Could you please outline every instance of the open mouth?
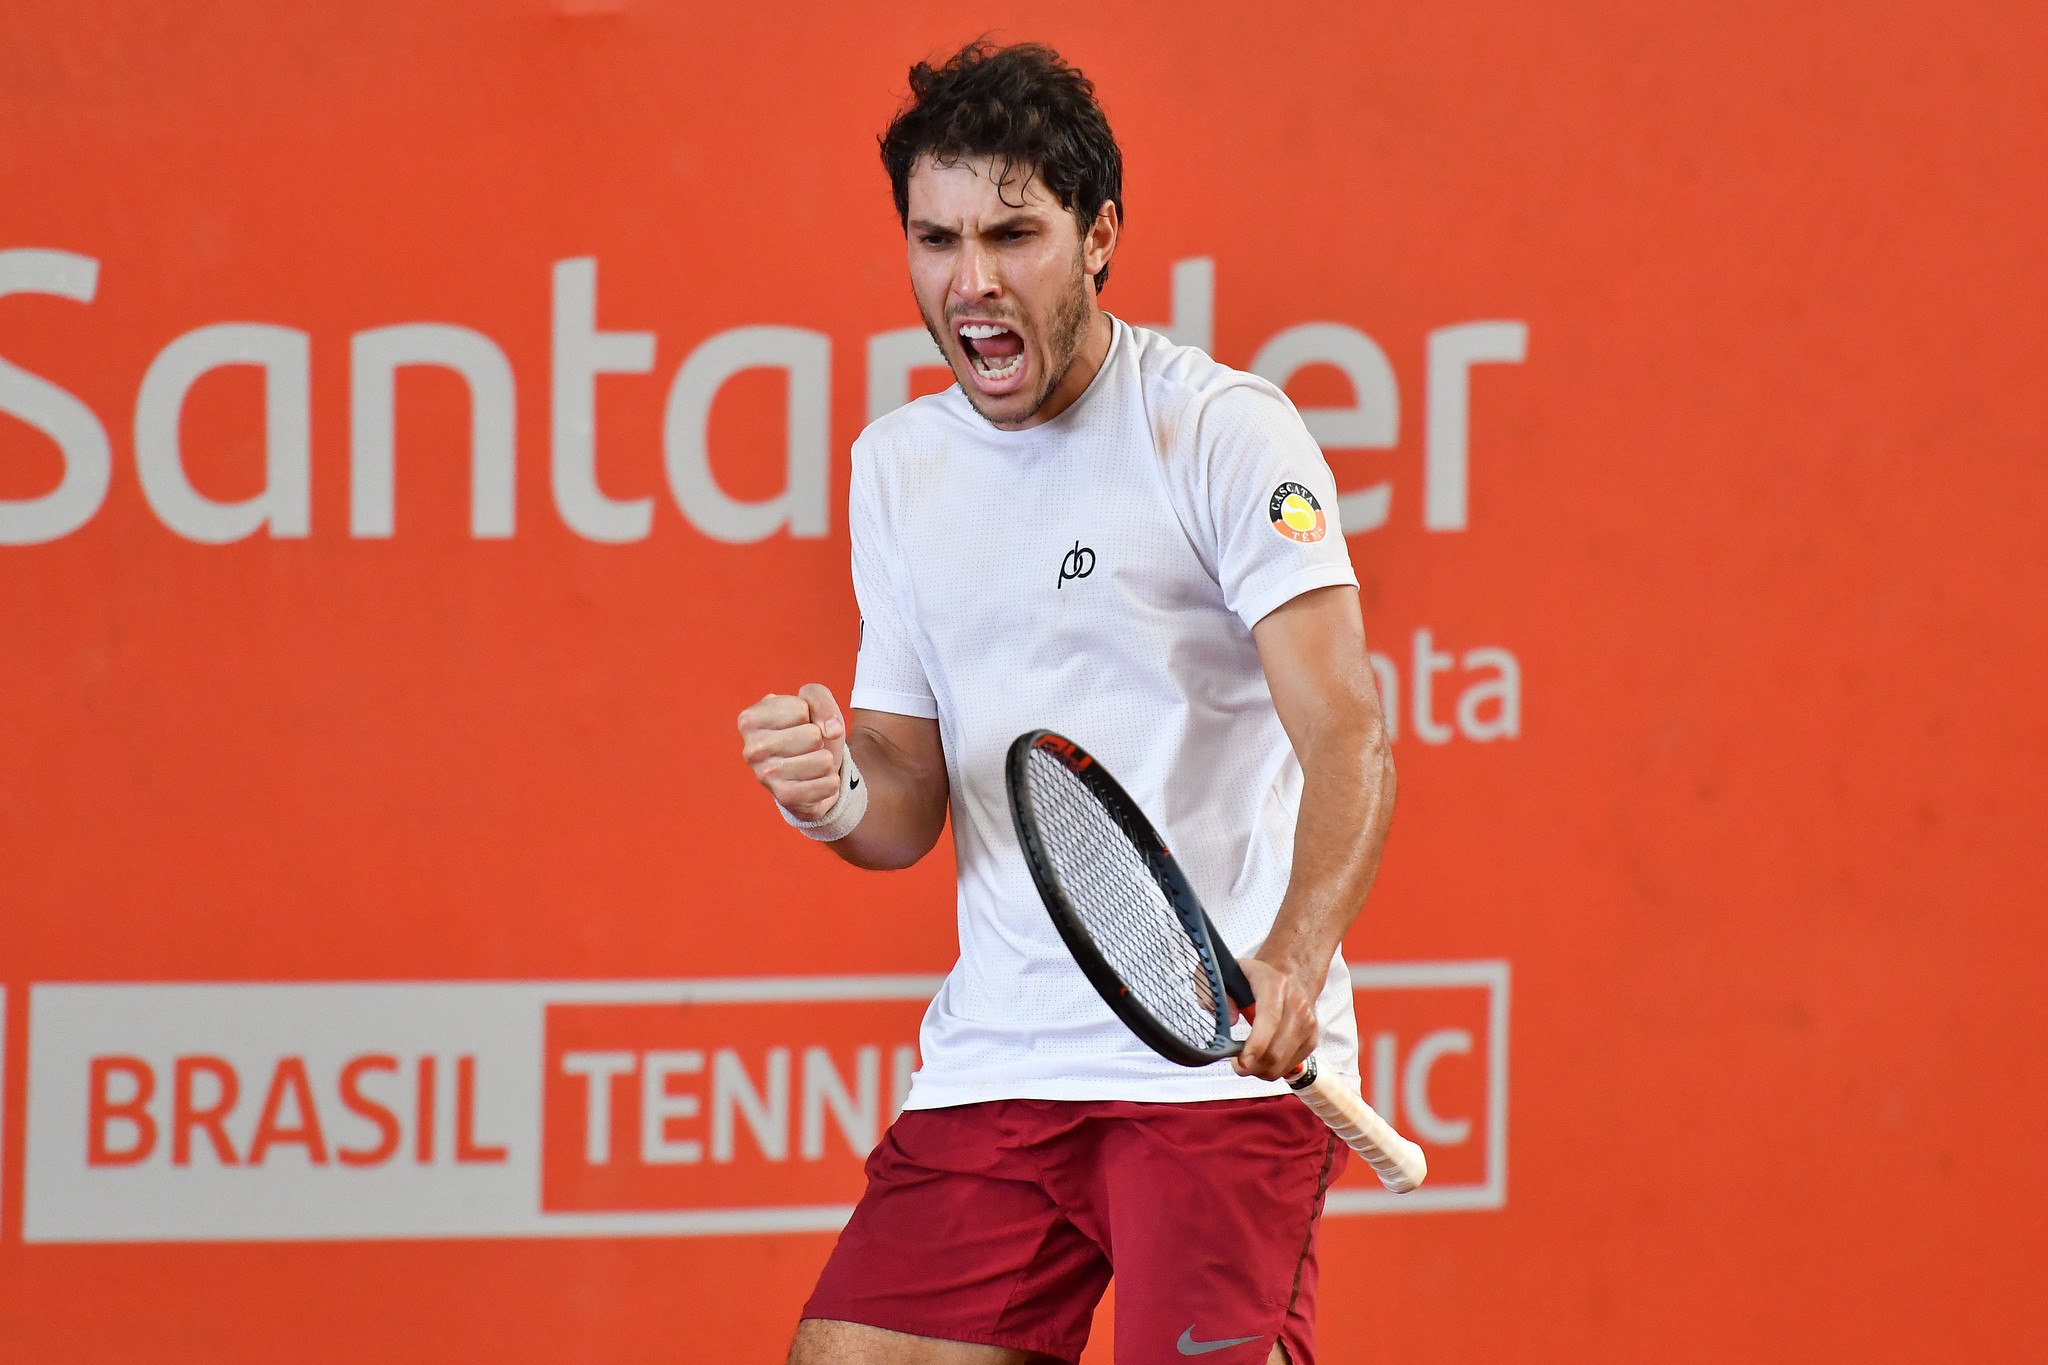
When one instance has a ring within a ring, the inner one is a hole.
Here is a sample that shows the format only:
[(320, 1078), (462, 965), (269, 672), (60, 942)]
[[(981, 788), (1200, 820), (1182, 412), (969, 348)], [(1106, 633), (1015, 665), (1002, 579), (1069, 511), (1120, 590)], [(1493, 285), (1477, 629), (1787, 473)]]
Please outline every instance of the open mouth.
[(989, 322), (969, 322), (958, 325), (957, 332), (963, 349), (978, 379), (989, 385), (998, 385), (1019, 377), (1025, 367), (1025, 347), (1022, 337), (1001, 324)]

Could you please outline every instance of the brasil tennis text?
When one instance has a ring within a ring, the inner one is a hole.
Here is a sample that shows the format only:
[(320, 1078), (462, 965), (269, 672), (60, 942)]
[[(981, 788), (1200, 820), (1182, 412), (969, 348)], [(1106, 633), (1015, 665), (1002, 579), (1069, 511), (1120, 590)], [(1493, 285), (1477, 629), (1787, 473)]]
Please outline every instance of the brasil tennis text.
[[(379, 983), (38, 985), (30, 988), (24, 1234), (28, 1241), (300, 1240), (382, 1237), (657, 1235), (835, 1229), (861, 1191), (863, 1159), (899, 1109), (916, 1061), (917, 1027), (937, 977), (731, 978), (635, 983)], [(1332, 1213), (1499, 1208), (1506, 1198), (1507, 964), (1481, 962), (1370, 965), (1354, 968), (1366, 1097), (1426, 1147), (1433, 1175), (1424, 1190), (1393, 1201), (1360, 1163), (1332, 1190)]]

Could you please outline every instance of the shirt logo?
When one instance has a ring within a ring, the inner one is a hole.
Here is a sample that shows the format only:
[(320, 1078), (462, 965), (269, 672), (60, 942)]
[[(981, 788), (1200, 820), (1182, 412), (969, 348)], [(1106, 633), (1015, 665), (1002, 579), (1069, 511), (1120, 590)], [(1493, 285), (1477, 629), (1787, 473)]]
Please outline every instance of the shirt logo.
[(1257, 1336), (1251, 1336), (1210, 1341), (1197, 1341), (1193, 1336), (1193, 1324), (1190, 1324), (1177, 1341), (1176, 1345), (1179, 1353), (1185, 1356), (1205, 1354), (1230, 1347), (1262, 1340)]
[(1096, 559), (1095, 552), (1090, 548), (1082, 546), (1077, 539), (1073, 548), (1063, 556), (1056, 588), (1063, 589), (1065, 582), (1074, 579), (1084, 578), (1092, 574)]
[(1327, 528), (1326, 518), (1314, 494), (1305, 486), (1292, 482), (1283, 482), (1274, 490), (1269, 505), (1269, 515), (1276, 532), (1291, 540), (1304, 543), (1316, 543), (1324, 538)]

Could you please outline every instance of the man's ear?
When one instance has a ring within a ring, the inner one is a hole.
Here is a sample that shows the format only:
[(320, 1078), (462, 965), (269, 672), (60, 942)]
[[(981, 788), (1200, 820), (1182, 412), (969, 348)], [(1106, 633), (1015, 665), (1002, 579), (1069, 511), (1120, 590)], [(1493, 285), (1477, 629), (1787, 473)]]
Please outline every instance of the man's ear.
[(1084, 241), (1084, 272), (1092, 278), (1111, 262), (1120, 234), (1120, 222), (1115, 202), (1107, 199), (1101, 207)]

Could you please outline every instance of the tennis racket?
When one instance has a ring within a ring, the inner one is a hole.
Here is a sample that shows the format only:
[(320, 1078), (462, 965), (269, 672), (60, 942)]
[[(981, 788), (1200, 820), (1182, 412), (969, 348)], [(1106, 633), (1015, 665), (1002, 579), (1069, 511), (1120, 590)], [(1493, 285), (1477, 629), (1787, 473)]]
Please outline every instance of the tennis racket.
[[(1256, 1003), (1248, 982), (1163, 842), (1134, 802), (1099, 762), (1070, 740), (1042, 728), (1018, 736), (1007, 753), (1006, 778), (1012, 815), (1033, 881), (1074, 960), (1114, 1013), (1157, 1053), (1183, 1066), (1202, 1066), (1236, 1055), (1243, 1044), (1231, 1036), (1231, 1003), (1251, 1019)], [(1399, 1195), (1419, 1187), (1427, 1173), (1423, 1152), (1384, 1121), (1341, 1078), (1321, 1072), (1313, 1055), (1286, 1082), (1343, 1141), (1371, 1165), (1386, 1188)]]

